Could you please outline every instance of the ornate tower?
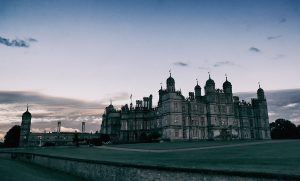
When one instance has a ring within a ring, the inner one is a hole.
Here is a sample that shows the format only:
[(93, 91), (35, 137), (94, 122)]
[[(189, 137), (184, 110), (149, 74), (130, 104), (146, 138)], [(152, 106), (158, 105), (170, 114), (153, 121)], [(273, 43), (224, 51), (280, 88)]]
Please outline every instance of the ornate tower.
[(28, 104), (27, 106), (27, 111), (23, 113), (22, 118), (21, 128), (20, 135), (20, 141), (19, 146), (22, 147), (28, 146), (28, 140), (30, 133), (31, 121), (31, 117), (32, 117), (30, 112), (28, 110)]
[(170, 92), (175, 92), (175, 80), (171, 77), (171, 73), (170, 71), (170, 76), (167, 80), (166, 82), (167, 86), (167, 91)]
[(205, 94), (207, 95), (215, 92), (215, 83), (211, 78), (209, 73), (209, 79), (207, 80), (204, 89), (205, 87)]
[(257, 91), (257, 96), (258, 100), (265, 100), (264, 90), (260, 87), (260, 83), (259, 85), (259, 89)]
[(226, 80), (223, 84), (223, 89), (224, 93), (228, 94), (232, 94), (232, 84), (227, 80), (227, 76), (226, 75)]
[(197, 79), (197, 84), (194, 89), (195, 90), (195, 94), (196, 100), (200, 100), (201, 96), (201, 88), (198, 84), (198, 80)]
[(232, 88), (232, 84), (227, 80), (227, 76), (226, 75), (226, 80), (223, 84), (223, 90), (225, 94), (226, 102), (229, 103), (233, 103)]

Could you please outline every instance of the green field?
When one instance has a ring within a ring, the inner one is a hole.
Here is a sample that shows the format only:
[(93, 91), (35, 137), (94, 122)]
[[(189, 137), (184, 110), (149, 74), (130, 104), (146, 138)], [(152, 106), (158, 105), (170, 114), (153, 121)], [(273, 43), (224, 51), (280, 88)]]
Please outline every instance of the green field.
[[(208, 149), (187, 151), (182, 150), (180, 151), (164, 152), (160, 153), (133, 151), (127, 151), (106, 149), (99, 147), (81, 147), (77, 148), (73, 147), (67, 148), (44, 148), (20, 150), (19, 151), (33, 152), (35, 153), (76, 158), (96, 160), (138, 164), (145, 165), (152, 165), (177, 167), (192, 168), (244, 171), (251, 171), (269, 173), (274, 173), (300, 175), (300, 140), (289, 140), (285, 141), (263, 141), (256, 145), (247, 145), (228, 147), (223, 147), (213, 148), (212, 146), (246, 144), (239, 142), (188, 142), (160, 143), (138, 144), (114, 145), (109, 147), (128, 148), (137, 148), (145, 150), (152, 148), (162, 150), (169, 150), (174, 148), (178, 149), (185, 148), (197, 148), (212, 147)], [(256, 143), (254, 142), (246, 142), (249, 143)]]
[(124, 148), (139, 149), (148, 150), (146, 149), (157, 150), (168, 150), (177, 149), (190, 148), (207, 147), (223, 145), (236, 144), (243, 143), (247, 143), (260, 142), (262, 141), (248, 141), (243, 140), (227, 141), (208, 141), (204, 140), (206, 141), (189, 141), (181, 142), (183, 141), (174, 142), (154, 143), (148, 143), (130, 144), (126, 144), (112, 145), (109, 146), (113, 147)]

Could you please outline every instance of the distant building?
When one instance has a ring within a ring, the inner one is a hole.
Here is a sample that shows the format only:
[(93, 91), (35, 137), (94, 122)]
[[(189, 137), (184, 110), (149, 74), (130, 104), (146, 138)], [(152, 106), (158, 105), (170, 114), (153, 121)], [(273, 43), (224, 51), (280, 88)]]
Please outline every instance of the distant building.
[(137, 100), (135, 108), (132, 104), (122, 106), (121, 110), (116, 110), (112, 104), (105, 108), (105, 112), (102, 117), (101, 133), (109, 135), (114, 142), (128, 143), (129, 142), (141, 142), (148, 136), (154, 133), (159, 134), (161, 139), (170, 140), (204, 140), (237, 139), (270, 139), (270, 131), (267, 104), (263, 89), (259, 87), (257, 91), (257, 98), (253, 98), (250, 104), (244, 101), (240, 101), (238, 97), (232, 95), (232, 85), (227, 79), (223, 84), (223, 90), (215, 89), (215, 83), (210, 76), (205, 85), (204, 89), (205, 95), (201, 95), (201, 87), (197, 84), (193, 92), (189, 92), (189, 95), (186, 99), (179, 91), (175, 89), (175, 81), (170, 75), (166, 82), (166, 89), (161, 88), (159, 91), (159, 99), (157, 107), (152, 107), (152, 95), (143, 98), (143, 100)]
[(65, 145), (73, 145), (73, 140), (75, 136), (75, 134), (77, 134), (79, 139), (82, 140), (92, 139), (95, 138), (99, 138), (100, 134), (96, 133), (93, 134), (89, 133), (85, 133), (85, 122), (82, 123), (82, 132), (61, 132), (61, 123), (59, 120), (57, 127), (57, 132), (53, 132), (35, 133), (30, 132), (31, 124), (31, 118), (32, 118), (31, 114), (28, 110), (28, 105), (27, 107), (27, 111), (22, 115), (22, 119), (20, 137), (20, 147), (37, 146), (42, 146), (46, 144), (56, 145), (60, 146)]

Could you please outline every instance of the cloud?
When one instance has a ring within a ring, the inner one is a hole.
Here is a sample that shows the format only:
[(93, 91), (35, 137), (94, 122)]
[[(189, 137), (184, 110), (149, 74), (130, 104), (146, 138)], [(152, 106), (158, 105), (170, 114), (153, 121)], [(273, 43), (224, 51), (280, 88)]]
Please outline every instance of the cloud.
[(205, 67), (199, 66), (198, 69), (203, 70), (210, 70), (210, 68), (209, 67)]
[(297, 106), (299, 104), (297, 103), (292, 103), (288, 104), (282, 107), (285, 108), (293, 108)]
[(250, 47), (249, 50), (250, 51), (258, 53), (262, 51), (261, 50), (255, 47)]
[(16, 39), (10, 40), (7, 38), (1, 37), (0, 35), (0, 44), (1, 44), (11, 47), (20, 47), (27, 48), (29, 47), (31, 42), (37, 42), (37, 40), (33, 38), (30, 38), (26, 40)]
[(111, 101), (114, 103), (121, 101), (125, 101), (130, 99), (130, 94), (127, 92), (117, 92), (119, 93), (109, 94), (106, 95), (107, 99), (103, 99), (102, 101), (103, 103), (107, 103)]
[(271, 36), (267, 37), (268, 40), (272, 40), (277, 39), (282, 37), (282, 35), (277, 35), (279, 36)]
[(285, 18), (281, 18), (279, 21), (279, 23), (286, 23), (287, 21), (287, 19)]
[(287, 56), (283, 54), (280, 54), (272, 58), (276, 60), (285, 58)]
[(227, 66), (235, 66), (237, 65), (233, 62), (229, 61), (219, 61), (221, 62), (217, 62), (212, 66), (216, 67)]
[(62, 125), (61, 130), (61, 132), (76, 132), (74, 131), (78, 132), (81, 130), (74, 128), (63, 127)]
[(174, 65), (177, 66), (185, 67), (188, 66), (188, 63), (182, 62), (175, 62)]
[(29, 38), (28, 41), (31, 42), (37, 42), (37, 39), (31, 38)]

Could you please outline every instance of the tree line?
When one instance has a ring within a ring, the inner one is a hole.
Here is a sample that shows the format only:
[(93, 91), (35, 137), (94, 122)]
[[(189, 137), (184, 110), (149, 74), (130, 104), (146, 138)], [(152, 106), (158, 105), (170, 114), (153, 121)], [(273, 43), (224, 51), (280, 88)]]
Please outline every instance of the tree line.
[[(270, 123), (271, 137), (273, 139), (300, 139), (300, 125), (297, 126), (293, 123), (288, 120), (284, 119), (278, 119), (274, 122)], [(4, 143), (0, 145), (0, 147), (18, 147), (19, 145), (20, 133), (20, 127), (19, 125), (15, 125), (7, 132), (4, 138)], [(88, 144), (98, 145), (102, 145), (102, 142), (106, 142), (110, 141), (110, 139), (108, 135), (102, 135), (98, 138), (95, 138), (90, 140), (86, 140)], [(142, 137), (142, 142), (151, 142), (155, 140), (159, 139), (157, 134), (149, 135), (144, 135), (140, 136)], [(78, 146), (78, 142), (80, 141), (77, 134), (75, 134), (74, 141), (73, 139), (74, 144)]]

